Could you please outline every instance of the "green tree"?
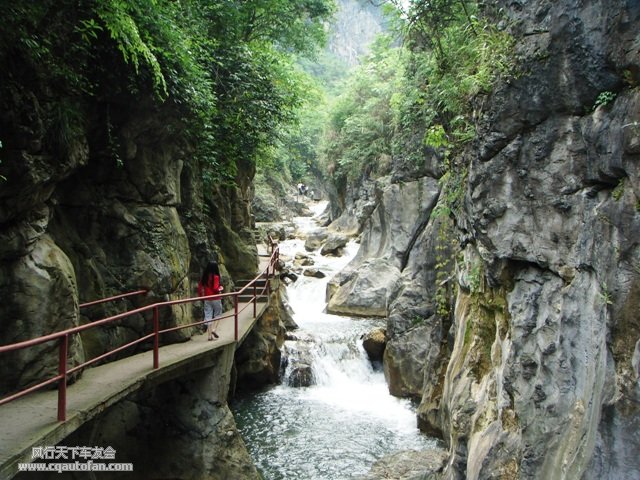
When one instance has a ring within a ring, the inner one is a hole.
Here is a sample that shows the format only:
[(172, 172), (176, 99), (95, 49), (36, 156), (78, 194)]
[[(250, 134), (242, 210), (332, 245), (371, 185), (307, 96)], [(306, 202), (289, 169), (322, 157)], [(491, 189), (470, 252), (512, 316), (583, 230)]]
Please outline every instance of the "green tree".
[[(370, 56), (348, 81), (345, 92), (332, 107), (323, 141), (322, 156), (339, 189), (363, 175), (385, 174), (388, 163), (404, 164), (407, 169), (420, 168), (426, 157), (436, 152), (442, 160), (438, 174), (443, 174), (443, 183), (452, 185), (445, 194), (452, 204), (459, 204), (460, 183), (464, 181), (466, 168), (454, 161), (457, 152), (475, 136), (475, 124), (481, 97), (488, 94), (498, 76), (512, 74), (512, 39), (495, 27), (494, 17), (483, 16), (477, 1), (461, 0), (412, 0), (406, 12), (394, 14), (394, 23), (401, 27), (402, 46), (398, 47), (388, 38), (375, 45)], [(394, 2), (398, 7), (405, 2)]]
[(394, 130), (392, 103), (404, 70), (401, 48), (393, 47), (391, 37), (381, 37), (372, 48), (372, 52), (356, 70), (347, 82), (344, 93), (336, 100), (329, 117), (323, 144), (323, 159), (328, 170), (341, 182), (353, 181), (360, 176), (384, 172), (391, 155), (391, 146)]
[(233, 177), (238, 166), (253, 168), (260, 163), (268, 164), (272, 161), (275, 150), (290, 125), (294, 124), (307, 89), (307, 82), (294, 63), (294, 54), (312, 55), (325, 39), (324, 23), (333, 13), (335, 6), (331, 0), (252, 0), (233, 3), (232, 8), (226, 3), (208, 11), (210, 23), (209, 35), (217, 42), (211, 67), (218, 107), (217, 113), (211, 120), (211, 127), (206, 137), (209, 145), (203, 152), (213, 179), (216, 172), (224, 172), (227, 178)]
[[(212, 180), (232, 179), (239, 165), (251, 167), (274, 145), (280, 130), (292, 120), (303, 95), (303, 85), (291, 59), (294, 53), (311, 54), (324, 38), (324, 25), (334, 10), (333, 0), (119, 0), (102, 1), (42, 0), (38, 2), (0, 2), (3, 29), (0, 33), (0, 59), (5, 67), (0, 74), (1, 108), (15, 110), (11, 102), (30, 89), (39, 89), (41, 84), (53, 84), (62, 100), (51, 120), (52, 138), (65, 139), (70, 131), (83, 124), (79, 104), (94, 101), (106, 105), (106, 134), (109, 138), (113, 120), (109, 115), (109, 104), (117, 97), (121, 102), (147, 95), (159, 102), (172, 102), (180, 112), (177, 119), (184, 127), (181, 133), (190, 144), (197, 146), (197, 156), (207, 166), (206, 177)], [(117, 145), (112, 154), (117, 157)]]

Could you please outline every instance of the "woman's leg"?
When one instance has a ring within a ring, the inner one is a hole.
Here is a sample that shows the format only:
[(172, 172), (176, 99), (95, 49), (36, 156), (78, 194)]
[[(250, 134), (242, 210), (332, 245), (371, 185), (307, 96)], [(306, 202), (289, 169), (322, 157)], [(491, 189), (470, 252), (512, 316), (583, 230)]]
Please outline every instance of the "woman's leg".
[(213, 301), (204, 301), (204, 319), (207, 326), (208, 341), (213, 339), (212, 330), (212, 322), (214, 310)]
[(219, 322), (219, 318), (222, 314), (222, 301), (220, 300), (215, 300), (211, 303), (213, 303), (213, 318), (214, 318), (213, 322), (211, 322), (213, 326), (212, 330), (215, 337), (218, 338), (216, 331), (218, 327)]

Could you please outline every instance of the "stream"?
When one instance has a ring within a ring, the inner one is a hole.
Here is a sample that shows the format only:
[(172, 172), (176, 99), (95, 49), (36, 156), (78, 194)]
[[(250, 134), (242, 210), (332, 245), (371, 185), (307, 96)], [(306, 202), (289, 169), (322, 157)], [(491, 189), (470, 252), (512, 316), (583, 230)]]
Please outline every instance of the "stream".
[[(301, 275), (287, 290), (295, 321), (301, 327), (292, 333), (301, 340), (287, 340), (284, 353), (289, 359), (282, 384), (235, 400), (231, 406), (238, 426), (257, 467), (266, 480), (348, 479), (367, 473), (375, 461), (387, 454), (402, 450), (427, 448), (435, 445), (434, 441), (420, 433), (416, 426), (415, 408), (410, 401), (390, 396), (381, 367), (372, 365), (362, 347), (361, 335), (385, 324), (385, 319), (352, 318), (324, 313), (326, 285), (332, 276), (346, 266), (356, 253), (359, 246), (353, 242), (348, 245), (342, 257), (323, 257), (317, 252), (305, 252), (303, 239), (280, 242), (281, 254), (293, 258), (299, 252), (307, 254), (316, 262), (313, 266), (328, 275), (321, 279)], [(315, 384), (308, 387), (291, 387), (288, 383), (294, 361), (303, 356), (310, 361)], [(300, 217), (295, 219), (299, 231), (308, 231), (318, 227), (311, 217)], [(319, 213), (324, 204), (316, 204), (314, 212)]]

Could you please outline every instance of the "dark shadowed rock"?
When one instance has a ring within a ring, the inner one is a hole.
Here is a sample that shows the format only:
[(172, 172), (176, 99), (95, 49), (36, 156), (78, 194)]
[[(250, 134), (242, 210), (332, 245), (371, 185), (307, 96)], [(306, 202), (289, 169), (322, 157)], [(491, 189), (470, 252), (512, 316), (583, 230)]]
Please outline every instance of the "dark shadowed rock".
[(304, 270), (303, 275), (305, 276), (317, 278), (323, 278), (327, 275), (326, 274), (319, 270), (314, 268), (308, 268)]
[(280, 379), (281, 349), (284, 343), (287, 328), (283, 320), (286, 316), (287, 307), (278, 291), (271, 292), (270, 303), (266, 310), (260, 317), (254, 327), (237, 349), (235, 357), (237, 376), (237, 389), (248, 391), (254, 390), (266, 385), (277, 383)]
[(290, 372), (287, 380), (287, 384), (292, 387), (307, 387), (315, 384), (315, 380), (312, 369), (311, 365), (299, 363)]
[(378, 328), (362, 336), (363, 343), (363, 347), (371, 361), (382, 361), (386, 343), (385, 335), (387, 331), (383, 328)]
[(288, 333), (288, 339), (284, 346), (285, 364), (285, 380), (288, 385), (294, 387), (305, 387), (315, 384), (315, 379), (312, 366), (313, 357), (311, 350), (315, 343), (315, 339), (304, 332)]

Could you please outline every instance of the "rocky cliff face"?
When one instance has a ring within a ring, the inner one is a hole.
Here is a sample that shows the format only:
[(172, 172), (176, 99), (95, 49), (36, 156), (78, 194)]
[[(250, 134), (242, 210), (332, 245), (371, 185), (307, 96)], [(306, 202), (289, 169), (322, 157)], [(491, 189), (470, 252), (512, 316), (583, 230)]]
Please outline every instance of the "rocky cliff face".
[[(239, 168), (238, 187), (215, 187), (213, 204), (206, 201), (200, 166), (191, 158), (189, 145), (185, 142), (178, 108), (169, 101), (162, 104), (151, 98), (90, 100), (76, 97), (68, 106), (50, 95), (52, 86), (39, 87), (25, 82), (12, 95), (0, 97), (0, 130), (2, 134), (0, 197), (0, 293), (5, 299), (0, 306), (0, 344), (8, 344), (52, 333), (157, 301), (195, 296), (195, 283), (204, 264), (215, 256), (223, 264), (223, 283), (231, 290), (231, 276), (245, 278), (256, 273), (257, 259), (249, 209), (252, 168)], [(231, 380), (233, 349), (221, 355), (219, 369), (208, 369), (126, 400), (76, 435), (80, 444), (91, 444), (98, 436), (127, 455), (148, 478), (257, 478), (257, 473), (235, 428), (235, 422), (226, 402)], [(0, 365), (0, 395), (57, 375), (58, 344), (49, 342), (20, 352), (4, 354)], [(96, 328), (70, 338), (69, 368), (152, 331), (151, 317), (138, 315), (103, 328)], [(161, 310), (161, 327), (189, 324), (201, 314), (187, 305)], [(124, 301), (80, 309), (81, 303), (143, 288), (149, 293)], [(164, 337), (161, 342), (185, 341), (192, 335), (192, 328)], [(52, 132), (65, 137), (62, 146)]]
[[(634, 1), (588, 2), (538, 0), (533, 2), (501, 1), (506, 17), (501, 20), (515, 37), (521, 74), (498, 86), (491, 97), (475, 144), (464, 154), (469, 168), (463, 212), (456, 217), (457, 233), (463, 252), (456, 260), (456, 298), (452, 327), (435, 315), (437, 288), (444, 283), (434, 281), (441, 229), (418, 193), (394, 204), (388, 195), (377, 195), (372, 215), (362, 222), (363, 254), (357, 261), (360, 268), (337, 281), (337, 291), (357, 281), (364, 285), (367, 264), (394, 265), (366, 276), (368, 280), (393, 285), (384, 295), (390, 339), (385, 356), (385, 368), (392, 393), (420, 397), (419, 423), (424, 430), (444, 438), (450, 456), (443, 478), (635, 478), (640, 475), (638, 422), (640, 418), (640, 321), (638, 317), (640, 266), (640, 182), (638, 163), (640, 152), (640, 38), (636, 27), (640, 19), (640, 4)], [(411, 182), (434, 185), (433, 199), (438, 190), (429, 176)], [(385, 245), (393, 237), (399, 251), (394, 252)], [(393, 219), (403, 217), (404, 228), (397, 230)], [(406, 230), (420, 234), (406, 236)]]
[[(23, 340), (121, 312), (123, 303), (78, 310), (79, 303), (144, 288), (150, 293), (126, 303), (130, 307), (160, 300), (190, 296), (199, 272), (207, 260), (216, 254), (236, 278), (253, 274), (257, 263), (254, 240), (249, 233), (251, 222), (248, 206), (251, 170), (243, 170), (238, 188), (220, 188), (215, 206), (206, 205), (199, 170), (183, 141), (175, 107), (168, 103), (161, 106), (148, 98), (125, 105), (116, 103), (87, 112), (62, 151), (48, 140), (45, 126), (52, 100), (33, 95), (30, 102), (16, 104), (2, 115), (3, 145), (2, 175), (7, 178), (0, 186), (2, 237), (0, 252), (0, 290), (7, 300), (1, 308), (0, 340), (2, 344)], [(108, 328), (91, 329), (86, 335), (72, 339), (72, 365), (85, 356), (92, 357), (150, 331), (150, 319), (137, 316)], [(43, 372), (53, 372), (57, 365), (56, 346), (46, 345), (12, 357), (3, 374), (5, 390), (29, 383)], [(162, 311), (161, 325), (179, 325), (190, 321), (193, 312), (187, 307)], [(184, 330), (163, 341), (179, 341), (188, 338), (192, 332)], [(79, 112), (85, 108), (79, 98)]]
[[(0, 293), (4, 299), (0, 308), (0, 341), (2, 345), (38, 337), (158, 301), (195, 296), (195, 282), (204, 264), (215, 256), (223, 265), (223, 283), (231, 290), (231, 278), (246, 278), (256, 272), (257, 259), (249, 209), (253, 169), (240, 165), (236, 187), (209, 187), (202, 182), (201, 167), (192, 157), (179, 106), (140, 94), (106, 93), (99, 97), (57, 96), (56, 85), (47, 84), (48, 72), (42, 71), (40, 81), (27, 77), (0, 86)], [(220, 368), (207, 369), (126, 400), (77, 434), (79, 444), (91, 444), (98, 436), (128, 456), (147, 478), (254, 478), (258, 476), (239, 435), (227, 403), (234, 349), (221, 355)], [(4, 354), (0, 363), (0, 396), (56, 375), (58, 363), (58, 343), (50, 342), (26, 350)], [(151, 332), (152, 317), (137, 315), (109, 326), (92, 329), (70, 338), (68, 368)], [(185, 325), (202, 314), (188, 305), (160, 310), (161, 327)], [(141, 289), (149, 292), (124, 301), (80, 309), (80, 303)], [(185, 341), (191, 336), (191, 328), (163, 337), (162, 342)], [(147, 348), (144, 343), (121, 354)]]
[(358, 64), (360, 57), (368, 53), (370, 44), (383, 29), (383, 21), (379, 7), (367, 2), (359, 0), (339, 0), (335, 21), (333, 22), (330, 34), (328, 48), (336, 57), (340, 59), (348, 66), (354, 66)]
[[(456, 341), (445, 379), (439, 419), (453, 454), (449, 470), (451, 477), (464, 473), (471, 478), (484, 478), (503, 472), (513, 472), (524, 478), (631, 478), (639, 475), (640, 462), (629, 453), (640, 445), (636, 428), (639, 416), (637, 355), (640, 327), (636, 313), (640, 272), (636, 267), (640, 252), (636, 239), (640, 225), (637, 129), (640, 95), (637, 87), (640, 56), (636, 25), (640, 17), (640, 5), (624, 2), (591, 2), (587, 5), (571, 2), (509, 2), (510, 19), (526, 73), (495, 92), (471, 162), (462, 226), (466, 241), (464, 276), (475, 263), (482, 271), (482, 286), (459, 293), (455, 319)], [(600, 98), (612, 100), (594, 108)]]
[(348, 206), (341, 216), (332, 223), (331, 228), (352, 234), (360, 233), (361, 246), (354, 260), (328, 284), (328, 311), (353, 315), (388, 317), (387, 334), (389, 341), (385, 350), (384, 367), (390, 391), (394, 395), (420, 398), (425, 381), (425, 376), (438, 369), (443, 360), (440, 345), (448, 327), (447, 322), (436, 316), (437, 305), (435, 300), (438, 281), (446, 283), (446, 278), (437, 280), (437, 263), (442, 261), (442, 252), (449, 250), (448, 241), (441, 235), (448, 222), (436, 213), (440, 200), (440, 186), (436, 178), (425, 176), (413, 179), (389, 176), (364, 184), (356, 195), (359, 201)]

